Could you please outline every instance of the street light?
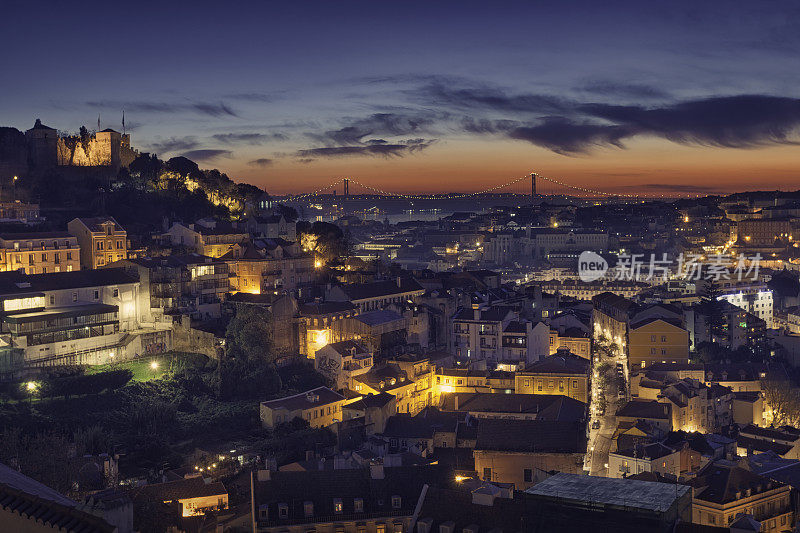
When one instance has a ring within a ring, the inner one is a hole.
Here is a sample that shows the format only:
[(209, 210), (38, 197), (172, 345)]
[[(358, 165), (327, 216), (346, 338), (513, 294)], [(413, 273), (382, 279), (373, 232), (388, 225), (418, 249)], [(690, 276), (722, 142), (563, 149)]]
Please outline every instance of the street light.
[(150, 364), (151, 369), (156, 370), (158, 369), (159, 365), (157, 361), (152, 361)]

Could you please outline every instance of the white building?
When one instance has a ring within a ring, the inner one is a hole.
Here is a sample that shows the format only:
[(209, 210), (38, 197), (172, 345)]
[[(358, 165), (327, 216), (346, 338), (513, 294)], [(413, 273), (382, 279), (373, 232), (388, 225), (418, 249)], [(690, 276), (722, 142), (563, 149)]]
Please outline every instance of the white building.
[(141, 329), (138, 318), (141, 314), (138, 279), (119, 269), (101, 269), (45, 274), (27, 275), (20, 272), (0, 273), (0, 303), (3, 313), (0, 319), (0, 367), (41, 366), (73, 364), (101, 364), (133, 357), (140, 354), (167, 351), (171, 346), (171, 333), (168, 327)]
[(720, 289), (718, 299), (725, 300), (733, 305), (742, 309), (764, 320), (768, 329), (773, 328), (773, 294), (771, 290), (767, 288), (766, 284), (757, 282), (747, 283), (740, 283), (733, 281), (723, 283)]

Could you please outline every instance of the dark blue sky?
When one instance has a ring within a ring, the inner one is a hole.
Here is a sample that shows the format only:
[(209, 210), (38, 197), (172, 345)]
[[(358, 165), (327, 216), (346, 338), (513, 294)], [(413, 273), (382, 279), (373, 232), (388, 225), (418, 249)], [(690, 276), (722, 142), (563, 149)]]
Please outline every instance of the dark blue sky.
[[(592, 173), (627, 176), (618, 186), (660, 184), (666, 175), (696, 183), (705, 162), (764, 170), (767, 181), (779, 187), (795, 178), (798, 150), (792, 146), (800, 119), (800, 4), (789, 2), (415, 2), (21, 2), (3, 1), (0, 31), (6, 52), (0, 56), (0, 124), (26, 129), (36, 116), (57, 129), (76, 130), (82, 123), (94, 128), (99, 112), (103, 127), (119, 128), (123, 108), (135, 146), (167, 157), (183, 153), (238, 177), (279, 191), (289, 179), (293, 186), (309, 187), (334, 175), (357, 174), (380, 184), (423, 184), (461, 173), (460, 165), (471, 157), (469, 183), (498, 181), (494, 171), (524, 173), (536, 166), (585, 183)], [(708, 175), (715, 188), (720, 178)]]

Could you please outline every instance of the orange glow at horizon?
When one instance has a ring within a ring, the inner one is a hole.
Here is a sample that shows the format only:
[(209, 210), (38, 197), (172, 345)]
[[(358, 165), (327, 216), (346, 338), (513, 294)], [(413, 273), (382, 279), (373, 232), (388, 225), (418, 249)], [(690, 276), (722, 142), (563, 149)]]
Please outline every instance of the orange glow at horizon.
[[(797, 147), (781, 145), (749, 149), (681, 145), (658, 139), (639, 139), (629, 142), (626, 149), (600, 147), (587, 154), (565, 156), (521, 142), (498, 142), (462, 138), (435, 145), (422, 152), (399, 158), (360, 158), (318, 159), (310, 163), (302, 163), (291, 159), (279, 160), (266, 169), (234, 166), (226, 171), (236, 179), (257, 185), (276, 195), (308, 193), (347, 175), (370, 186), (397, 193), (476, 192), (534, 172), (571, 184), (613, 193), (660, 194), (678, 196), (735, 192), (745, 190), (798, 189)], [(504, 192), (525, 192), (526, 181)], [(351, 194), (367, 192), (351, 183)]]

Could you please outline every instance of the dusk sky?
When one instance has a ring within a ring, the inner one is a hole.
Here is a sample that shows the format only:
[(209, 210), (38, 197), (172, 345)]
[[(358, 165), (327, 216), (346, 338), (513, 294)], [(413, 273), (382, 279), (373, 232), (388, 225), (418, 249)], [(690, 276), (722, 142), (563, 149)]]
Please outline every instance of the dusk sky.
[(0, 57), (0, 125), (29, 129), (36, 118), (59, 130), (76, 131), (83, 124), (94, 129), (100, 113), (102, 126), (120, 130), (123, 108), (134, 147), (166, 158), (181, 155), (277, 194), (312, 190), (344, 175), (390, 191), (473, 191), (535, 171), (573, 184), (617, 192), (700, 193), (754, 189), (800, 189), (800, 5), (796, 2), (354, 2), (39, 2), (4, 0), (0, 24), (4, 52)]

